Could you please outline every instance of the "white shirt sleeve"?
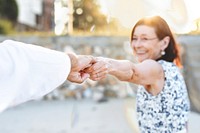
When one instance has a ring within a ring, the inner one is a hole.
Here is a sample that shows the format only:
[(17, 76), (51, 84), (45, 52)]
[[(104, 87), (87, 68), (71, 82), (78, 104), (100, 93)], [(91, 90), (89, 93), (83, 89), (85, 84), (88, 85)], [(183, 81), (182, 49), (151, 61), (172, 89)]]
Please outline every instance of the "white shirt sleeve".
[(0, 113), (7, 108), (27, 101), (41, 97), (47, 94), (60, 85), (66, 80), (71, 68), (71, 63), (68, 55), (64, 53), (34, 45), (28, 44), (23, 43), (10, 40), (6, 40), (0, 44)]

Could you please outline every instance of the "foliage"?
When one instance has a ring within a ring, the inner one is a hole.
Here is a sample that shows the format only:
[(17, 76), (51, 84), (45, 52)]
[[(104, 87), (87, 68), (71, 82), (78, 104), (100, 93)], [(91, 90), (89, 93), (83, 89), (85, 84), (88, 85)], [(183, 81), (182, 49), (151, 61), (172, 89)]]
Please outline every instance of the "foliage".
[(15, 0), (0, 0), (0, 18), (8, 19), (9, 20), (13, 22), (16, 22), (18, 14), (18, 8), (17, 4)]
[(100, 7), (96, 2), (96, 0), (74, 0), (74, 12), (73, 16), (74, 18), (73, 25), (75, 29), (86, 31), (89, 31), (93, 28), (98, 29), (102, 29), (104, 27), (109, 26), (107, 25), (112, 25), (112, 28), (114, 24), (115, 23), (111, 22), (108, 24), (106, 16), (100, 12)]
[(4, 34), (5, 35), (10, 34), (14, 32), (12, 24), (9, 20), (1, 19), (0, 20), (0, 34)]

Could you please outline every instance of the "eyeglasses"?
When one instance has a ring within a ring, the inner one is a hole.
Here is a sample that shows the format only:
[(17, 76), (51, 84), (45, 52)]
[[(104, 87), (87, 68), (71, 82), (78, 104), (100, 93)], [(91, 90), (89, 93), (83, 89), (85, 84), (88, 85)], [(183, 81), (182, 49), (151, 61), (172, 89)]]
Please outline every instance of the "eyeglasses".
[(149, 41), (159, 39), (156, 37), (151, 38), (145, 37), (133, 37), (132, 40), (131, 44), (132, 43), (136, 43), (138, 41), (142, 42), (140, 43), (145, 43)]

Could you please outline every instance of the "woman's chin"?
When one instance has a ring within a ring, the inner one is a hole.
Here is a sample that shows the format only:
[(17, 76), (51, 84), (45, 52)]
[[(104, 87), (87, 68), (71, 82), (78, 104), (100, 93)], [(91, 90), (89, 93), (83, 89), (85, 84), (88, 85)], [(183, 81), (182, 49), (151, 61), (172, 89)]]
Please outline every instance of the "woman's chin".
[(137, 57), (137, 61), (139, 62), (143, 62), (146, 58), (141, 57)]

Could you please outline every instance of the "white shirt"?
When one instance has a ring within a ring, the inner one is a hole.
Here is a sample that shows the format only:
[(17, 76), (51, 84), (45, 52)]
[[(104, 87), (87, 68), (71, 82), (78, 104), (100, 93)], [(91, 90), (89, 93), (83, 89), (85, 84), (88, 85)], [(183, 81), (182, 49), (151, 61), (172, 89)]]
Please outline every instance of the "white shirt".
[(0, 112), (4, 111), (6, 108), (34, 99), (41, 97), (47, 94), (60, 85), (66, 80), (71, 68), (71, 63), (69, 57), (64, 53), (52, 50), (38, 46), (10, 40), (6, 40), (0, 44)]

